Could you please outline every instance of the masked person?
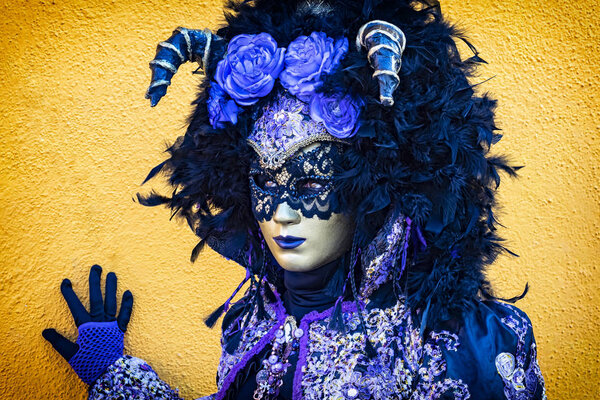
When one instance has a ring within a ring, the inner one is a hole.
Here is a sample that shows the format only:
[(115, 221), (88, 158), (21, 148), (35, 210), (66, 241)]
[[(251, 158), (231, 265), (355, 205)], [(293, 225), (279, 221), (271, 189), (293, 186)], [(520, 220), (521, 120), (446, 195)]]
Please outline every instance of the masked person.
[[(149, 173), (165, 172), (175, 189), (171, 198), (153, 194), (139, 199), (145, 205), (166, 204), (189, 223), (201, 240), (191, 255), (194, 260), (204, 244), (246, 268), (246, 277), (229, 299), (205, 321), (211, 327), (223, 313), (222, 334), (223, 351), (217, 373), (218, 391), (208, 399), (541, 399), (546, 397), (531, 325), (525, 313), (495, 297), (483, 271), (503, 248), (495, 231), (494, 198), (500, 172), (515, 173), (502, 157), (488, 155), (489, 147), (500, 139), (494, 124), (494, 100), (476, 94), (468, 80), (480, 57), (460, 58), (454, 39), (466, 40), (444, 20), (437, 5), (423, 1), (254, 1), (228, 3), (227, 24), (216, 33), (180, 28), (158, 48), (148, 95), (153, 106), (161, 99), (181, 62), (198, 61), (205, 74), (187, 132), (169, 148), (170, 158)], [(116, 277), (109, 273), (104, 304), (100, 291), (100, 267), (94, 266), (90, 273), (91, 311), (86, 312), (66, 280), (61, 287), (81, 333), (75, 345), (49, 329), (43, 333), (90, 387), (90, 399), (176, 399), (180, 398), (143, 360), (123, 354), (123, 336), (131, 313), (132, 297), (128, 291), (116, 316)], [(248, 281), (250, 286), (240, 301), (230, 304), (237, 291)]]

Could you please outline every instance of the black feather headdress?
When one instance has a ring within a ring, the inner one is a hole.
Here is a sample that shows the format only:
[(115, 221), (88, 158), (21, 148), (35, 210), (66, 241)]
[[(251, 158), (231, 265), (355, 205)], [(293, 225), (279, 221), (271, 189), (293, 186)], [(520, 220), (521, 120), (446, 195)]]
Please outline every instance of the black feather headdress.
[[(415, 239), (411, 247), (412, 261), (404, 279), (408, 304), (414, 309), (426, 310), (432, 323), (458, 317), (476, 297), (493, 298), (484, 268), (504, 249), (497, 234), (494, 212), (495, 192), (500, 182), (499, 173), (516, 174), (503, 157), (488, 155), (490, 147), (500, 139), (494, 120), (495, 101), (486, 94), (478, 95), (469, 81), (477, 64), (484, 62), (458, 29), (444, 19), (437, 3), (426, 1), (380, 0), (347, 1), (335, 0), (305, 1), (276, 0), (230, 1), (226, 5), (226, 25), (219, 30), (212, 42), (212, 57), (197, 58), (205, 72), (186, 133), (168, 149), (170, 158), (151, 172), (148, 179), (160, 171), (166, 174), (175, 189), (171, 197), (139, 196), (145, 205), (167, 204), (178, 216), (185, 217), (201, 240), (193, 252), (192, 260), (205, 244), (248, 268), (252, 274), (265, 274), (272, 284), (280, 285), (278, 271), (270, 255), (261, 250), (259, 229), (251, 211), (248, 172), (252, 150), (246, 142), (258, 112), (271, 98), (265, 97), (239, 114), (236, 124), (216, 129), (211, 126), (207, 109), (208, 87), (228, 41), (238, 34), (269, 33), (282, 48), (299, 36), (318, 31), (333, 37), (345, 36), (352, 42), (360, 28), (368, 21), (383, 20), (400, 28), (407, 38), (392, 106), (381, 104), (379, 84), (363, 51), (352, 46), (337, 71), (326, 78), (321, 91), (341, 87), (365, 100), (360, 128), (345, 151), (335, 177), (335, 187), (344, 208), (353, 210), (359, 230), (358, 246), (366, 246), (381, 226), (388, 211), (395, 207), (412, 220)], [(456, 40), (465, 41), (474, 53), (470, 58), (460, 58)], [(185, 37), (189, 49), (206, 39), (190, 37)]]

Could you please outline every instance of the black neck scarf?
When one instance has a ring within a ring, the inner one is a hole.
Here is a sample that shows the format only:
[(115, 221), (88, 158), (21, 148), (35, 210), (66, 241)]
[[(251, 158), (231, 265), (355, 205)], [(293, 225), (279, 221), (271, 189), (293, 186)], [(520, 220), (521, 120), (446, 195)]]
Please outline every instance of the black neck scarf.
[(315, 310), (320, 312), (332, 307), (335, 303), (337, 296), (331, 289), (330, 281), (340, 274), (336, 274), (339, 268), (343, 268), (343, 261), (344, 257), (341, 258), (311, 271), (301, 272), (284, 271), (284, 285), (286, 289), (283, 295), (283, 301), (286, 309), (289, 314), (295, 317), (297, 322), (308, 313)]

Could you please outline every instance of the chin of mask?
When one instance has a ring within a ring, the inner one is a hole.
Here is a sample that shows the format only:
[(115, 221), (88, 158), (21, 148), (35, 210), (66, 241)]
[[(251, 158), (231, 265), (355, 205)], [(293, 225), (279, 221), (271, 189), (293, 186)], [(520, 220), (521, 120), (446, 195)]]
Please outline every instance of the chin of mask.
[(342, 256), (351, 246), (354, 224), (350, 217), (340, 212), (335, 193), (332, 189), (333, 166), (339, 156), (341, 148), (339, 144), (329, 143), (316, 143), (304, 148), (284, 163), (280, 168), (272, 170), (260, 166), (258, 161), (252, 164), (250, 174), (250, 181), (253, 211), (269, 249), (281, 267), (291, 271), (309, 271), (324, 265)]

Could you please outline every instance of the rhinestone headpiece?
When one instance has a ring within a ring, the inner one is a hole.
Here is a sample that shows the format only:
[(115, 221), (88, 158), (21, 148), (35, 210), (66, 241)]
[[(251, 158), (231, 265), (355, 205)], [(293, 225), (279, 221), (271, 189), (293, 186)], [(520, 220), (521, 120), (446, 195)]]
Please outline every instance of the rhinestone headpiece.
[(262, 114), (256, 121), (252, 132), (247, 140), (260, 157), (261, 166), (271, 169), (278, 169), (290, 157), (302, 148), (312, 143), (320, 141), (326, 141), (345, 142), (329, 133), (322, 122), (317, 122), (310, 118), (309, 105), (292, 96), (280, 94), (275, 101), (268, 104), (263, 110)]

